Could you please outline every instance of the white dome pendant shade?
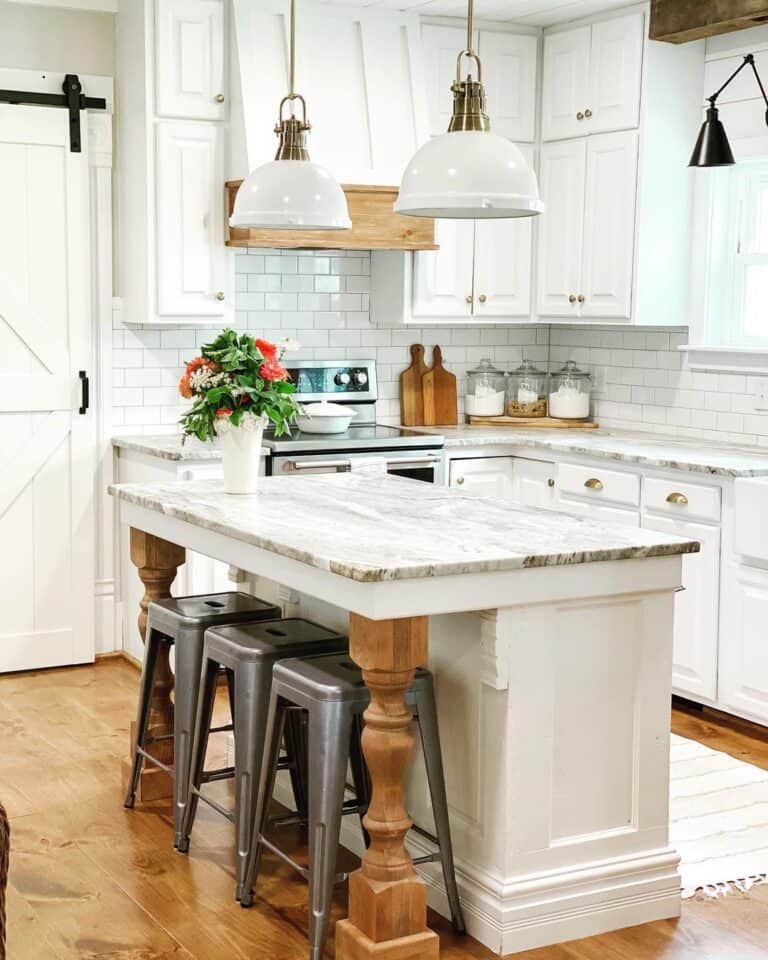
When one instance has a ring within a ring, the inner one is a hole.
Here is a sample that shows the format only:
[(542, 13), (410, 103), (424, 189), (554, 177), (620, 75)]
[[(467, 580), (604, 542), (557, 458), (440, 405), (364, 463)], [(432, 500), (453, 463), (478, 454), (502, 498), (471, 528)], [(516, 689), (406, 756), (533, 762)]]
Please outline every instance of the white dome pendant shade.
[[(416, 217), (455, 219), (476, 219), (530, 217), (543, 212), (536, 175), (519, 150), (511, 141), (490, 131), (490, 122), (487, 115), (481, 63), (472, 48), (473, 0), (469, 0), (467, 48), (458, 54), (456, 79), (451, 89), (454, 95), (453, 113), (448, 132), (429, 141), (418, 150), (406, 168), (394, 209), (396, 213)], [(463, 56), (474, 59), (477, 69), (477, 80), (459, 78)]]
[[(279, 136), (279, 145), (275, 159), (251, 171), (239, 188), (229, 222), (231, 227), (283, 230), (344, 230), (352, 227), (345, 194), (340, 185), (328, 171), (310, 160), (306, 142), (311, 127), (306, 118), (306, 103), (303, 97), (294, 92), (295, 64), (295, 0), (291, 0), (290, 71), (290, 93), (281, 101), (275, 133)], [(292, 111), (296, 100), (301, 103), (303, 115), (300, 121)], [(283, 119), (283, 109), (287, 102), (291, 107), (291, 115)]]

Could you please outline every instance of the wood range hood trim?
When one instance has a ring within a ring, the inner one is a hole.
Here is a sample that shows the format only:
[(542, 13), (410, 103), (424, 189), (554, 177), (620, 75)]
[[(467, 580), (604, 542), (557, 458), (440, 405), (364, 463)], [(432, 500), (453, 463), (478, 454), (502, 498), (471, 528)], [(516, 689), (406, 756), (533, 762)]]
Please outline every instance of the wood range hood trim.
[[(392, 250), (414, 251), (440, 249), (435, 240), (435, 228), (433, 219), (405, 217), (394, 213), (393, 207), (399, 188), (392, 186), (351, 185), (344, 183), (343, 188), (348, 201), (352, 229), (341, 231), (263, 230), (226, 227), (226, 245), (230, 247), (253, 247), (295, 249)], [(232, 180), (225, 183), (228, 217), (232, 213), (236, 196), (242, 180)]]

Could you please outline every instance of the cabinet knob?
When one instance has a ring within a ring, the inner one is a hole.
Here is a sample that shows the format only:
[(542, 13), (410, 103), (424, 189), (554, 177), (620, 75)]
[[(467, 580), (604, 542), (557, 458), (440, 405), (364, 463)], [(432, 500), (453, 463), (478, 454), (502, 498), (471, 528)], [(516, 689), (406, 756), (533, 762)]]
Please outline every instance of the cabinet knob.
[(591, 110), (587, 108), (584, 112), (584, 116), (586, 119), (590, 119), (593, 115)]
[(222, 291), (220, 291), (216, 293), (216, 299), (219, 301), (224, 301), (225, 299), (225, 293)]
[(589, 489), (598, 491), (603, 490), (603, 482), (597, 478), (590, 478), (585, 481), (584, 486)]
[(582, 294), (580, 294), (577, 299), (579, 303), (584, 303), (585, 301), (585, 296)]
[(481, 303), (485, 303), (487, 299), (486, 295), (482, 294), (479, 297), (480, 304)]
[(666, 502), (677, 505), (684, 506), (688, 504), (688, 500), (687, 496), (679, 492), (671, 492), (666, 498)]
[(547, 481), (547, 486), (551, 488), (555, 487), (555, 482), (554, 478), (548, 478)]
[(579, 111), (578, 113), (577, 111), (576, 117), (577, 121), (581, 121), (584, 119), (585, 115), (583, 112)]
[(215, 101), (218, 103), (224, 103), (226, 98), (224, 94), (220, 93), (215, 96)]
[(466, 479), (462, 476), (458, 476), (456, 480), (457, 485), (463, 485)]
[(471, 304), (473, 302), (473, 298), (471, 295), (467, 295), (465, 299), (467, 304)]
[(572, 294), (571, 294), (568, 299), (569, 299), (569, 303), (574, 304), (577, 300), (577, 299), (576, 295)]

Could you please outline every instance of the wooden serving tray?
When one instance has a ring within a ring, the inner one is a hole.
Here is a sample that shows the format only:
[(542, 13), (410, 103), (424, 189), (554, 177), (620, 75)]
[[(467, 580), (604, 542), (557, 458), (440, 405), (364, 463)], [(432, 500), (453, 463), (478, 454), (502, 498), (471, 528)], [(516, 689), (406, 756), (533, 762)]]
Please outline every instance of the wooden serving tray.
[(500, 416), (496, 417), (476, 416), (469, 416), (468, 421), (471, 425), (486, 426), (497, 426), (526, 428), (595, 429), (599, 427), (598, 423), (594, 421), (566, 419), (547, 417), (536, 417), (538, 418)]

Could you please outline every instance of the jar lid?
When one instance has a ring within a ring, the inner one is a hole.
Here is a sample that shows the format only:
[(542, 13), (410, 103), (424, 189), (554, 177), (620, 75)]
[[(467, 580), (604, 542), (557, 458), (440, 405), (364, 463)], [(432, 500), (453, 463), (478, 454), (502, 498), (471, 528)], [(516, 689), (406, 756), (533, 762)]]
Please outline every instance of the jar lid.
[(494, 366), (494, 365), (490, 359), (481, 359), (478, 364), (477, 368), (468, 371), (468, 375), (492, 374), (496, 375), (505, 376), (504, 371)]
[(571, 360), (568, 360), (561, 369), (554, 374), (555, 377), (561, 377), (564, 379), (580, 379), (592, 381), (591, 374), (578, 368), (575, 362)]
[(538, 369), (532, 361), (528, 360), (523, 360), (519, 366), (511, 372), (517, 374), (533, 376), (546, 376), (545, 371)]

